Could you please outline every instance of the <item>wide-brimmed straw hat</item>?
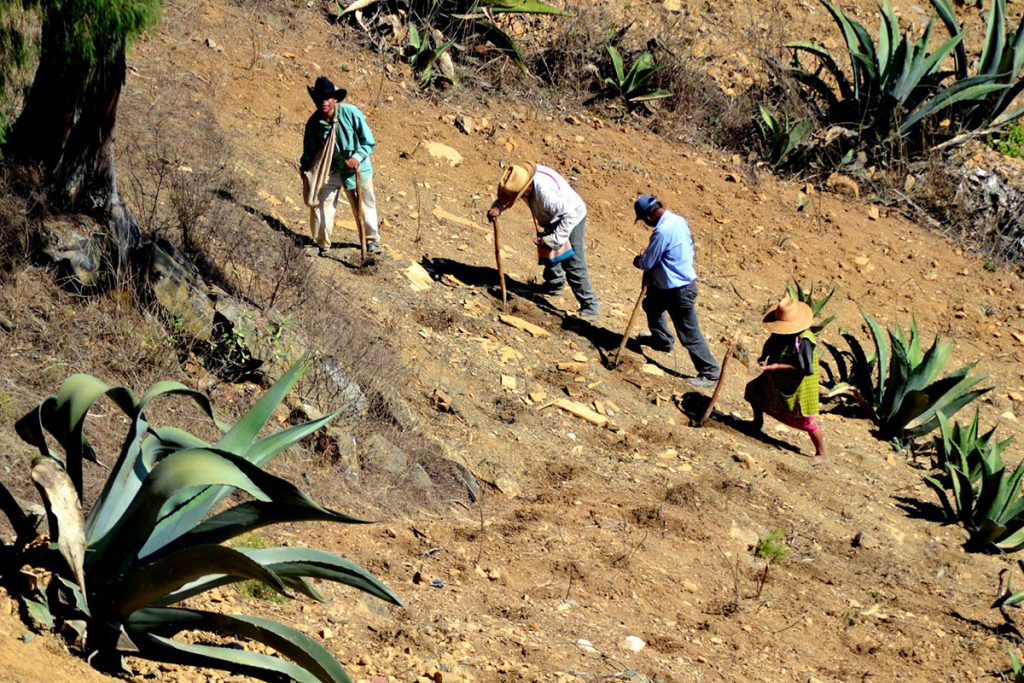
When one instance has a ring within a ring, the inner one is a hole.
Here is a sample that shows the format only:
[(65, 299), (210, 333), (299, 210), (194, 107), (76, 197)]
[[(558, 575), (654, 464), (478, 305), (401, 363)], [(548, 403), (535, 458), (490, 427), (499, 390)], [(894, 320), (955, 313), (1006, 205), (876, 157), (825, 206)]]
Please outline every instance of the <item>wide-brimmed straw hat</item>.
[(319, 76), (312, 87), (307, 86), (307, 90), (314, 103), (318, 104), (324, 100), (332, 98), (339, 102), (345, 99), (348, 91), (343, 88), (336, 88), (331, 80), (324, 76)]
[(505, 171), (497, 189), (497, 200), (506, 207), (510, 206), (524, 194), (531, 185), (536, 172), (536, 164), (529, 162), (518, 162), (509, 166)]
[(793, 334), (808, 329), (813, 323), (813, 312), (808, 304), (794, 300), (787, 296), (778, 303), (776, 307), (764, 317), (762, 323), (764, 328), (775, 334)]

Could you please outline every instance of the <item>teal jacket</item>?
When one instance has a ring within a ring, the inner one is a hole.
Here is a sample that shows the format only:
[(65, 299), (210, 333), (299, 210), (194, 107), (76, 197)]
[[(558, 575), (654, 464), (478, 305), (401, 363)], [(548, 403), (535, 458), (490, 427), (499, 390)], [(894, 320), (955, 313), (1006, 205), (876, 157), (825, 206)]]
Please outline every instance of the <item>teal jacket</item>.
[[(359, 169), (363, 178), (368, 179), (372, 177), (372, 168), (370, 157), (375, 148), (375, 140), (363, 113), (354, 105), (339, 103), (335, 107), (334, 123), (337, 128), (336, 141), (332, 162), (332, 170), (340, 173), (346, 190), (356, 189), (355, 171), (345, 165), (346, 160), (353, 157), (360, 160)], [(303, 152), (300, 162), (300, 169), (306, 172), (329, 135), (331, 123), (324, 119), (319, 112), (314, 112), (306, 122), (303, 143)]]

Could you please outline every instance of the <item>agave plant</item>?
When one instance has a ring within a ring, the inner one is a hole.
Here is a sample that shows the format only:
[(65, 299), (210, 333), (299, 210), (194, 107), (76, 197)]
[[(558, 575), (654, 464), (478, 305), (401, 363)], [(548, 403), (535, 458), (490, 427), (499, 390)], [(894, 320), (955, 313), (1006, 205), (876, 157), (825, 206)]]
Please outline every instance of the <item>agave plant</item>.
[(1009, 653), (1011, 664), (1010, 674), (1007, 679), (1013, 683), (1024, 683), (1024, 664), (1017, 653), (1014, 649), (1010, 649)]
[[(1010, 109), (1011, 105), (1024, 90), (1024, 15), (1015, 30), (1006, 30), (1006, 0), (993, 0), (987, 19), (986, 36), (975, 75), (968, 78), (968, 61), (965, 48), (959, 44), (955, 53), (955, 68), (957, 83), (945, 96), (942, 106), (950, 109), (949, 114), (960, 128), (971, 131), (986, 128), (992, 130), (1001, 128), (1024, 115), (1024, 103)], [(961, 34), (962, 30), (947, 0), (931, 0), (950, 34)], [(913, 126), (913, 113), (907, 121)]]
[(612, 94), (623, 99), (627, 105), (634, 105), (645, 102), (671, 97), (672, 93), (666, 89), (656, 87), (652, 79), (662, 68), (655, 63), (654, 55), (649, 51), (645, 51), (638, 56), (626, 70), (622, 56), (615, 46), (609, 43), (605, 46), (611, 60), (613, 69), (613, 77), (604, 79), (604, 84)]
[[(439, 44), (428, 31), (422, 33), (413, 22), (408, 25), (408, 60), (414, 69), (420, 73), (420, 81), (425, 86), (431, 83), (435, 77), (434, 66), (450, 49), (454, 45), (454, 41), (449, 41)], [(441, 78), (448, 78), (442, 73)]]
[(1024, 480), (1024, 462), (1008, 474), (1000, 454), (991, 449), (981, 458), (981, 470), (977, 481), (972, 483), (970, 472), (962, 465), (949, 462), (945, 464), (945, 478), (923, 477), (926, 484), (936, 492), (948, 519), (962, 524), (967, 536), (966, 549), (974, 551), (990, 551), (1013, 552), (1024, 548), (1024, 498), (1020, 495)]
[(981, 435), (979, 425), (980, 413), (976, 408), (973, 419), (968, 425), (964, 426), (957, 422), (950, 423), (949, 419), (942, 413), (938, 414), (940, 433), (935, 439), (935, 468), (944, 471), (947, 463), (952, 463), (968, 474), (968, 478), (973, 484), (981, 477), (983, 460), (993, 454), (1000, 456), (1005, 449), (1013, 441), (1013, 437), (1000, 441), (993, 441), (995, 428)]
[(499, 26), (497, 18), (502, 15), (519, 15), (534, 14), (564, 16), (565, 12), (539, 0), (354, 0), (343, 7), (339, 4), (339, 16), (345, 16), (358, 12), (390, 17), (402, 16), (408, 20), (410, 27), (422, 28), (424, 32), (444, 36), (437, 47), (451, 40), (463, 48), (487, 44), (511, 60), (523, 74), (527, 73), (525, 62), (515, 40)]
[[(940, 118), (951, 120), (945, 134), (947, 138), (966, 130), (1003, 126), (1024, 114), (1024, 106), (1007, 111), (1009, 105), (1024, 86), (1020, 77), (1024, 24), (1010, 34), (1005, 31), (1005, 0), (995, 0), (989, 14), (989, 26), (978, 72), (969, 77), (963, 33), (947, 0), (930, 0), (938, 13), (930, 19), (917, 41), (903, 31), (888, 0), (880, 5), (881, 19), (877, 42), (863, 25), (851, 18), (829, 0), (820, 0), (843, 34), (849, 73), (840, 64), (841, 60), (816, 43), (804, 41), (786, 44), (794, 52), (790, 73), (803, 85), (810, 101), (819, 107), (820, 117), (829, 123), (857, 127), (868, 146), (886, 141), (893, 133), (919, 140), (924, 135), (938, 135), (938, 126), (932, 124)], [(930, 44), (936, 20), (940, 17), (950, 37), (933, 49)], [(956, 66), (951, 72), (943, 66), (952, 54)], [(810, 56), (815, 63), (807, 67), (800, 56)]]
[[(1014, 591), (1012, 585), (1012, 577), (1009, 569), (1005, 568), (1000, 571), (1000, 594), (990, 607), (997, 608), (1006, 615), (1005, 608), (1014, 606), (1024, 601), (1024, 591)], [(1017, 560), (1017, 566), (1021, 573), (1024, 574), (1024, 560)], [(1006, 578), (1005, 586), (1002, 585), (1002, 579), (1005, 574)]]
[[(814, 285), (805, 290), (799, 281), (794, 279), (792, 283), (787, 283), (786, 288), (787, 293), (791, 299), (807, 304), (811, 309), (813, 316), (817, 319), (825, 307), (829, 302), (836, 292), (834, 288), (826, 295), (820, 298), (814, 298)], [(811, 330), (816, 334), (822, 330), (834, 320), (836, 316), (832, 315), (812, 325)]]
[(875, 352), (870, 356), (866, 355), (860, 342), (849, 332), (841, 333), (850, 350), (841, 352), (833, 347), (829, 348), (840, 369), (837, 373), (841, 380), (833, 384), (827, 396), (851, 395), (866, 408), (878, 427), (880, 438), (905, 440), (926, 434), (938, 427), (940, 414), (947, 418), (991, 389), (974, 389), (986, 376), (969, 375), (975, 364), (966, 366), (949, 375), (943, 375), (950, 359), (952, 342), (937, 336), (927, 350), (923, 350), (922, 337), (914, 320), (906, 333), (899, 325), (889, 328), (887, 336), (877, 321), (862, 309), (862, 314), (874, 340)]
[(771, 111), (762, 105), (760, 109), (761, 120), (755, 120), (758, 130), (762, 154), (770, 166), (779, 167), (787, 161), (811, 132), (812, 122), (808, 119), (791, 122), (789, 116), (784, 111), (781, 118), (775, 116)]
[[(32, 547), (45, 550), (36, 560), (53, 574), (48, 585), (37, 584), (24, 599), (30, 614), (43, 624), (73, 629), (93, 664), (116, 671), (124, 654), (184, 664), (213, 667), (269, 680), (285, 677), (298, 681), (349, 681), (344, 669), (323, 646), (298, 630), (260, 617), (198, 610), (180, 603), (213, 588), (245, 580), (255, 580), (288, 597), (299, 593), (318, 601), (323, 599), (308, 579), (321, 579), (348, 585), (398, 606), (401, 601), (372, 574), (336, 554), (298, 546), (252, 549), (228, 547), (225, 542), (271, 523), (311, 520), (359, 524), (362, 520), (319, 506), (292, 484), (262, 469), (272, 458), (329, 422), (337, 413), (257, 438), (269, 418), (306, 368), (300, 363), (293, 367), (230, 429), (215, 419), (207, 397), (176, 382), (158, 382), (138, 400), (128, 388), (109, 386), (93, 376), (76, 374), (15, 424), (21, 438), (39, 449), (30, 473), (42, 496), (50, 522), (50, 538), (55, 547), (25, 544), (31, 521), (5, 487), (0, 486), (0, 503), (18, 531), (22, 560)], [(100, 494), (92, 501), (83, 500), (83, 460), (98, 461), (83, 429), (92, 404), (106, 395), (127, 418), (127, 434)], [(189, 398), (212, 419), (223, 435), (213, 445), (179, 428), (151, 425), (146, 415), (153, 402), (170, 394)], [(230, 646), (186, 642), (172, 637), (184, 630), (262, 642), (283, 656), (279, 657)], [(250, 499), (218, 508), (231, 492), (245, 493)], [(58, 444), (64, 455), (51, 449), (49, 437)]]

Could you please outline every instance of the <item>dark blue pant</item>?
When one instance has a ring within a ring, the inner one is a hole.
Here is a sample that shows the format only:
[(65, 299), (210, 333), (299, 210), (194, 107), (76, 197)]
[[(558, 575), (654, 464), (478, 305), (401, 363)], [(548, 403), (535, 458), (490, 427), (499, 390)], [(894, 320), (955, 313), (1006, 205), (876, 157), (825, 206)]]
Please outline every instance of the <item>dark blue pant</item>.
[(719, 378), (720, 370), (699, 327), (695, 307), (697, 287), (695, 282), (686, 286), (672, 289), (662, 289), (651, 285), (643, 302), (643, 308), (647, 316), (649, 328), (656, 346), (671, 348), (675, 341), (666, 323), (665, 314), (667, 312), (673, 323), (680, 342), (688, 352), (699, 377), (715, 379)]
[(567, 282), (579, 304), (581, 311), (598, 311), (599, 301), (592, 287), (585, 256), (585, 235), (586, 217), (573, 228), (568, 239), (575, 255), (560, 263), (544, 267), (543, 281), (549, 285), (557, 285)]

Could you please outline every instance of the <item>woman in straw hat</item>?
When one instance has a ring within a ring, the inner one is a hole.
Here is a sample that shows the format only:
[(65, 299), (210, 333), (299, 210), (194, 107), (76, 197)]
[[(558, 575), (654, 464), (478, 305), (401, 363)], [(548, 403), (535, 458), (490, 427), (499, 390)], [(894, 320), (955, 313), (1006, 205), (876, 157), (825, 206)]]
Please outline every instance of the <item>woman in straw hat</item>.
[(538, 263), (544, 266), (542, 293), (549, 295), (560, 295), (567, 281), (580, 306), (577, 318), (594, 322), (599, 316), (599, 300), (591, 284), (584, 248), (587, 209), (583, 200), (560, 174), (548, 167), (528, 162), (511, 164), (505, 171), (497, 189), (497, 197), (486, 215), (492, 222), (522, 198), (529, 206), (537, 231), (533, 239), (538, 251)]
[(744, 398), (751, 404), (753, 411), (752, 427), (757, 431), (761, 431), (765, 412), (788, 426), (808, 433), (815, 448), (814, 464), (824, 463), (826, 456), (824, 438), (816, 417), (819, 412), (819, 376), (815, 337), (810, 329), (813, 322), (813, 314), (809, 306), (787, 296), (764, 317), (762, 325), (772, 334), (766, 342), (758, 361), (762, 374), (747, 384)]

